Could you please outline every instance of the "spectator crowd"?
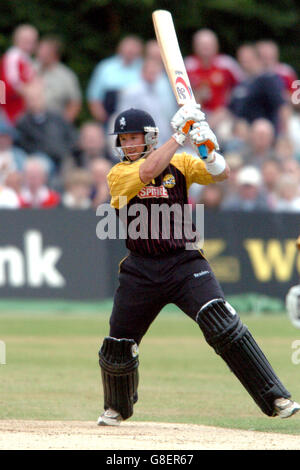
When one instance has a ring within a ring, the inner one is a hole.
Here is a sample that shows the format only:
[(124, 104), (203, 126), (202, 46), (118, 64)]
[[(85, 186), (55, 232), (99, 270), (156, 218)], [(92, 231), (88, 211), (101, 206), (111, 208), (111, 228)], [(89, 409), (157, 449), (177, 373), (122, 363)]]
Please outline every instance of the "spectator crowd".
[[(86, 90), (83, 90), (76, 73), (63, 62), (63, 43), (55, 36), (40, 37), (35, 26), (24, 24), (13, 30), (11, 46), (3, 52), (0, 61), (0, 80), (4, 85), (5, 99), (1, 99), (0, 116), (0, 208), (45, 208), (62, 207), (81, 209), (95, 208), (100, 204), (110, 200), (106, 177), (111, 167), (119, 161), (114, 151), (116, 137), (110, 135), (115, 117), (119, 112), (130, 107), (143, 109), (151, 114), (160, 130), (159, 145), (163, 144), (171, 135), (170, 120), (178, 108), (162, 64), (159, 48), (155, 40), (144, 41), (138, 36), (127, 36), (120, 41), (113, 56), (100, 60), (94, 67)], [(217, 36), (212, 30), (202, 29), (194, 33), (190, 54), (184, 59), (196, 99), (201, 105), (211, 127), (217, 136), (221, 150), (231, 169), (230, 179), (220, 184), (206, 186), (192, 185), (190, 192), (190, 204), (202, 203), (207, 207), (217, 210), (268, 211), (300, 212), (300, 99), (296, 72), (291, 65), (281, 62), (279, 48), (275, 41), (265, 39), (239, 45), (234, 57), (221, 53)], [(84, 98), (90, 115), (89, 121), (78, 124)], [(183, 150), (195, 154), (195, 150), (188, 144)]]

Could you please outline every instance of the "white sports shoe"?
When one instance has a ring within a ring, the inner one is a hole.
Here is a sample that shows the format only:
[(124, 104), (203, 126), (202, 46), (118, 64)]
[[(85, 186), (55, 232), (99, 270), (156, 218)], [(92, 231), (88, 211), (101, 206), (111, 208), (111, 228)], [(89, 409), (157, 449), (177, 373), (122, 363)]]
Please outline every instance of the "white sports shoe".
[(298, 403), (286, 398), (279, 398), (274, 401), (274, 408), (275, 414), (281, 418), (287, 418), (293, 415), (300, 410), (300, 406)]
[(106, 410), (105, 410), (102, 415), (98, 418), (98, 423), (97, 421), (98, 426), (119, 426), (121, 422), (123, 419), (120, 414), (116, 411), (110, 408)]

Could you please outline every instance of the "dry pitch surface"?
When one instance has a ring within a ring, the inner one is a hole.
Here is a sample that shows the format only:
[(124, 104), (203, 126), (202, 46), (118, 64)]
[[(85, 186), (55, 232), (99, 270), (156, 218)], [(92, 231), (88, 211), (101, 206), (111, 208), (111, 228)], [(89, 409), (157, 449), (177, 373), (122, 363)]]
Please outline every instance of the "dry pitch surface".
[(0, 449), (13, 450), (111, 450), (255, 450), (300, 450), (299, 436), (274, 433), (267, 433), (248, 430), (242, 430), (226, 429), (199, 425), (140, 422), (127, 422), (116, 428), (110, 427), (99, 427), (93, 422), (61, 421), (43, 421), (1, 420), (0, 425)]

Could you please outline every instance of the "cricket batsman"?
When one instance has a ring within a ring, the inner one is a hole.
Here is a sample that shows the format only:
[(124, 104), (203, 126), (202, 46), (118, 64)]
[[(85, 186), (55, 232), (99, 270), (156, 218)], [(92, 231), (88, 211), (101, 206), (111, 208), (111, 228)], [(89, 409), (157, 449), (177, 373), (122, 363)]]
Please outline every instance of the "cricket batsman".
[[(196, 248), (190, 249), (189, 242), (195, 240), (184, 230), (185, 220), (180, 216), (188, 202), (188, 190), (192, 183), (205, 185), (222, 181), (228, 178), (230, 170), (221, 154), (216, 137), (205, 120), (205, 116), (200, 110), (200, 105), (189, 103), (178, 109), (171, 122), (174, 133), (166, 143), (157, 149), (158, 130), (152, 117), (142, 110), (130, 109), (119, 114), (115, 121), (116, 146), (123, 160), (114, 166), (108, 176), (112, 206), (123, 221), (126, 213), (127, 225), (127, 235), (126, 244), (129, 254), (120, 264), (118, 289), (116, 290), (110, 322), (109, 336), (105, 337), (99, 353), (99, 357), (104, 393), (104, 411), (98, 420), (98, 425), (118, 425), (133, 415), (133, 407), (138, 398), (138, 346), (153, 321), (165, 305), (173, 303), (198, 324), (207, 342), (226, 363), (265, 415), (287, 418), (299, 411), (300, 405), (292, 400), (289, 392), (283, 385), (255, 340), (234, 309), (225, 299), (222, 289), (202, 251)], [(178, 210), (169, 218), (168, 237), (162, 225), (163, 217), (154, 222), (152, 208), (158, 206), (171, 209), (175, 204)], [(205, 144), (208, 150), (208, 158), (202, 159), (179, 150), (188, 136), (195, 147)], [(139, 211), (138, 225), (140, 235), (128, 229)]]

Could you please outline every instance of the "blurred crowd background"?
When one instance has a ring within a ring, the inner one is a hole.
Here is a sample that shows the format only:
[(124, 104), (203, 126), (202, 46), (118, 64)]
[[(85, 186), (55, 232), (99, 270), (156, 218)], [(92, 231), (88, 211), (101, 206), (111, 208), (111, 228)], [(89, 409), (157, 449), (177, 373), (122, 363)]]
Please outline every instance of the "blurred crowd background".
[[(26, 23), (18, 26), (11, 31), (10, 46), (2, 51), (0, 61), (1, 98), (0, 125), (0, 208), (45, 208), (62, 207), (81, 209), (95, 208), (100, 204), (110, 200), (106, 177), (111, 167), (119, 161), (114, 152), (115, 137), (110, 135), (115, 117), (120, 111), (131, 107), (144, 109), (152, 115), (160, 131), (159, 144), (163, 144), (173, 134), (169, 122), (178, 108), (163, 67), (158, 46), (154, 39), (146, 40), (137, 35), (127, 35), (116, 43), (114, 54), (98, 57), (86, 84), (82, 83), (76, 72), (64, 60), (64, 49), (71, 46), (55, 35), (41, 35), (35, 25)], [(294, 64), (282, 62), (280, 48), (277, 42), (269, 38), (238, 44), (234, 55), (223, 54), (216, 31), (202, 28), (193, 32), (189, 53), (185, 55), (186, 66), (195, 95), (219, 141), (221, 151), (231, 167), (231, 179), (221, 184), (204, 186), (193, 185), (190, 192), (190, 204), (201, 203), (214, 210), (271, 211), (300, 212), (300, 86)], [(184, 150), (195, 155), (195, 151), (188, 143)]]

